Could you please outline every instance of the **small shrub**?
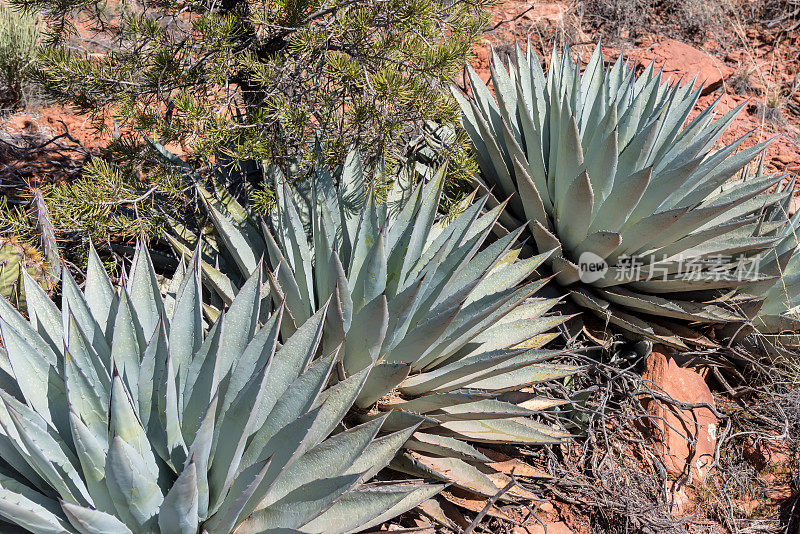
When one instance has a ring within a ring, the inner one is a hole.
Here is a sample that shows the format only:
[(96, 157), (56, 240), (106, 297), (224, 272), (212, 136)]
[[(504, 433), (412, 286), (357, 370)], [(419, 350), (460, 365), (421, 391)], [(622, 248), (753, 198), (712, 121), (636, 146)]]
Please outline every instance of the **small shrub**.
[(700, 44), (711, 35), (718, 41), (725, 40), (726, 30), (720, 22), (726, 17), (725, 4), (719, 0), (711, 0), (707, 2), (700, 0), (580, 0), (584, 7), (586, 20), (590, 26), (600, 31), (604, 40), (608, 39), (614, 44), (623, 44), (634, 41), (648, 33), (659, 33), (686, 41)]
[(38, 43), (41, 30), (41, 21), (38, 16), (22, 12), (5, 3), (0, 3), (0, 77), (5, 93), (4, 97), (14, 108), (24, 103), (27, 97), (26, 87), (35, 62)]

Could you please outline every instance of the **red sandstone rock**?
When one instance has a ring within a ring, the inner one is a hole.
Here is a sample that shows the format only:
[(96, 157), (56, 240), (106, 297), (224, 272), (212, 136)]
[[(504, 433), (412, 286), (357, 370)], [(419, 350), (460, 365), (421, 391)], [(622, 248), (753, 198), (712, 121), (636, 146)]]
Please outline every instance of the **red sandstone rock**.
[[(513, 531), (514, 534), (545, 534), (545, 528), (539, 523), (532, 519), (525, 527), (515, 527)], [(547, 529), (547, 534), (573, 534), (573, 530), (563, 521), (552, 523), (546, 523)]]
[(789, 210), (789, 215), (793, 215), (797, 212), (800, 207), (800, 196), (794, 196), (791, 201), (790, 203)]
[[(650, 426), (668, 472), (674, 479), (682, 481), (688, 479), (702, 479), (707, 476), (713, 461), (717, 438), (718, 420), (708, 408), (703, 407), (688, 409), (681, 409), (657, 398), (651, 396), (645, 404), (652, 415)], [(655, 350), (647, 359), (645, 372), (643, 376), (646, 385), (659, 395), (666, 396), (684, 403), (706, 403), (713, 407), (714, 399), (702, 376), (690, 369), (679, 367), (674, 360)]]
[(650, 51), (638, 53), (634, 52), (632, 56), (640, 61), (648, 63), (651, 59), (655, 61), (657, 67), (663, 67), (666, 77), (681, 78), (685, 81), (689, 81), (697, 75), (697, 84), (703, 85), (702, 95), (708, 94), (720, 87), (725, 79), (733, 74), (733, 69), (725, 64), (720, 60), (692, 46), (673, 39), (667, 39), (655, 44)]
[(752, 438), (747, 438), (743, 444), (742, 451), (745, 457), (756, 469), (761, 470), (786, 464), (791, 461), (792, 455), (790, 448), (783, 440), (773, 439), (762, 439), (756, 440)]

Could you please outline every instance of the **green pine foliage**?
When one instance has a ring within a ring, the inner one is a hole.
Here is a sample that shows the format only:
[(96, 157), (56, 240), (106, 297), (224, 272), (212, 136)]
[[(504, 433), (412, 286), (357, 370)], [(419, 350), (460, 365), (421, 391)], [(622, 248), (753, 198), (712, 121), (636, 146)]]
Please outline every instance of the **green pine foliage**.
[[(110, 234), (119, 239), (135, 239), (138, 235), (155, 236), (162, 221), (159, 215), (167, 205), (180, 206), (186, 202), (180, 191), (181, 176), (166, 169), (156, 169), (148, 175), (148, 183), (143, 183), (136, 174), (128, 173), (122, 168), (100, 158), (93, 158), (84, 167), (82, 177), (72, 182), (57, 184), (47, 189), (46, 197), (56, 229), (77, 231), (98, 242), (104, 242)], [(153, 209), (157, 202), (159, 209)]]
[[(191, 217), (192, 195), (185, 193), (184, 181), (180, 174), (170, 167), (151, 166), (146, 176), (142, 173), (129, 170), (127, 165), (110, 163), (107, 159), (97, 157), (91, 159), (83, 166), (81, 176), (76, 179), (45, 185), (38, 190), (18, 189), (13, 196), (0, 195), (0, 235), (14, 235), (24, 244), (48, 254), (48, 247), (43, 245), (44, 230), (41, 219), (42, 210), (47, 212), (47, 234), (50, 243), (58, 241), (65, 259), (70, 264), (85, 268), (88, 258), (88, 242), (93, 241), (103, 253), (108, 253), (110, 243), (131, 243), (141, 236), (150, 239), (157, 237), (169, 218)], [(106, 266), (116, 272), (116, 261)]]
[[(495, 0), (278, 0), (224, 0), (152, 0), (116, 4), (79, 0), (13, 0), (17, 5), (43, 14), (48, 23), (48, 45), (41, 54), (38, 77), (49, 96), (91, 115), (100, 128), (117, 121), (125, 147), (140, 147), (139, 160), (147, 159), (147, 137), (165, 144), (179, 144), (203, 162), (223, 154), (236, 159), (283, 164), (310, 162), (313, 138), (325, 139), (321, 148), (329, 162), (341, 162), (353, 143), (368, 163), (387, 153), (397, 159), (406, 159), (410, 142), (428, 134), (428, 124), (457, 125), (458, 111), (445, 88), (470, 57), (488, 19), (485, 8)], [(472, 170), (464, 136), (455, 135), (444, 153), (455, 178), (466, 176)], [(90, 44), (76, 46), (74, 25), (79, 19), (83, 30), (95, 34)]]

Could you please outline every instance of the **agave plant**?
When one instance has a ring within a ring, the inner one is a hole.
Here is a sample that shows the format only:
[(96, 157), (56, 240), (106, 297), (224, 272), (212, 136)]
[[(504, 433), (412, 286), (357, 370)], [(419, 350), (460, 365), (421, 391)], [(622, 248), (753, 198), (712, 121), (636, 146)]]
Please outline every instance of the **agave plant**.
[(777, 238), (760, 232), (759, 212), (787, 197), (785, 192), (762, 193), (775, 185), (781, 177), (760, 175), (748, 180), (731, 180), (767, 143), (759, 143), (739, 151), (749, 134), (715, 151), (714, 146), (741, 109), (741, 105), (714, 121), (715, 103), (688, 120), (701, 91), (692, 83), (666, 82), (651, 63), (639, 77), (623, 56), (607, 69), (599, 45), (582, 73), (567, 49), (561, 58), (554, 49), (546, 75), (530, 45), (525, 54), (517, 45), (516, 62), (505, 67), (493, 51), (490, 69), (494, 95), (470, 68), (470, 97), (454, 90), (462, 110), (462, 123), (472, 140), (481, 171), (478, 182), (490, 192), (489, 206), (499, 204), (497, 198), (512, 197), (499, 223), (511, 229), (525, 222), (537, 251), (556, 250), (546, 260), (557, 281), (579, 306), (591, 311), (632, 337), (641, 337), (681, 348), (688, 342), (714, 344), (694, 326), (751, 320), (762, 300), (746, 290), (753, 284), (763, 282), (769, 276), (740, 268), (744, 260), (754, 258), (773, 246)]
[(409, 427), (375, 440), (385, 418), (346, 428), (340, 423), (368, 377), (368, 368), (328, 388), (329, 375), (339, 360), (336, 351), (317, 357), (327, 307), (323, 306), (279, 342), (283, 311), (281, 307), (260, 325), (262, 277), (257, 269), (212, 326), (206, 328), (202, 318), (198, 255), (170, 281), (163, 300), (147, 248), (138, 248), (124, 286), (114, 289), (95, 252), (91, 250), (83, 293), (65, 269), (60, 310), (28, 275), (25, 279), (31, 322), (0, 298), (0, 330), (5, 351), (0, 359), (0, 517), (35, 534), (218, 533), (316, 532), (323, 533), (358, 531), (413, 506), (441, 488), (414, 483), (370, 484), (366, 481), (390, 460), (414, 429)]
[[(450, 221), (437, 217), (437, 206), (442, 194), (444, 169), (440, 169), (425, 185), (412, 186), (413, 173), (402, 172), (389, 183), (377, 179), (368, 191), (359, 159), (352, 157), (339, 169), (317, 168), (305, 195), (276, 173), (279, 206), (268, 222), (258, 222), (224, 191), (200, 191), (228, 259), (227, 267), (242, 274), (256, 268), (262, 257), (269, 262), (270, 296), (275, 305), (285, 302), (287, 335), (330, 301), (323, 338), (325, 347), (343, 346), (338, 378), (351, 377), (372, 369), (355, 403), (362, 421), (388, 416), (383, 428), (398, 429), (414, 423), (421, 425), (406, 445), (407, 453), (392, 464), (405, 472), (441, 478), (478, 492), (492, 495), (507, 482), (481, 465), (490, 460), (469, 443), (556, 443), (566, 435), (529, 417), (559, 402), (537, 396), (529, 386), (573, 374), (574, 367), (541, 363), (559, 352), (540, 348), (557, 335), (549, 331), (566, 318), (546, 315), (557, 299), (531, 298), (545, 281), (524, 282), (547, 258), (547, 253), (516, 262), (520, 250), (514, 247), (520, 228), (480, 250), (503, 208), (502, 204), (484, 214), (486, 199), (464, 201), (461, 213)], [(225, 258), (209, 257), (204, 269), (208, 281), (227, 301), (232, 297), (237, 273), (227, 276), (217, 267)], [(176, 238), (175, 246), (188, 253)]]
[(800, 255), (796, 252), (800, 244), (800, 211), (789, 217), (789, 210), (796, 181), (792, 179), (777, 190), (788, 193), (784, 201), (773, 207), (765, 218), (769, 223), (778, 224), (779, 228), (776, 232), (779, 239), (773, 250), (762, 258), (760, 269), (764, 273), (775, 276), (775, 280), (767, 282), (763, 292), (765, 300), (754, 321), (754, 325), (761, 333), (771, 335), (791, 333), (795, 334), (800, 333)]

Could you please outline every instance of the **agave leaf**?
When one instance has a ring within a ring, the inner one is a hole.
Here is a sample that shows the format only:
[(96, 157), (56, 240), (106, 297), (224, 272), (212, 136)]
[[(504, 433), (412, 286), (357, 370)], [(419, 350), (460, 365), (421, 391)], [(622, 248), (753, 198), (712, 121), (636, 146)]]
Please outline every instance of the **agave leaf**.
[(256, 507), (256, 511), (270, 506), (290, 493), (307, 484), (311, 484), (323, 473), (328, 476), (337, 476), (349, 469), (370, 444), (380, 428), (383, 420), (377, 419), (337, 434), (311, 449), (286, 468), (277, 479), (267, 495)]
[(525, 420), (515, 420), (498, 419), (494, 420), (475, 420), (442, 422), (441, 426), (445, 434), (460, 439), (465, 439), (477, 442), (492, 443), (513, 443), (542, 444), (559, 443), (564, 438), (554, 437), (542, 431), (543, 429), (532, 428), (521, 423)]
[[(412, 424), (394, 432), (372, 441), (362, 454), (357, 458), (350, 467), (345, 470), (342, 474), (361, 474), (363, 480), (367, 480), (373, 476), (395, 456), (397, 452), (416, 430), (417, 426)], [(384, 423), (382, 430), (387, 432), (389, 429), (386, 423), (393, 413), (384, 419), (380, 418)]]
[(607, 291), (600, 291), (601, 295), (612, 303), (623, 304), (633, 309), (638, 309), (644, 312), (693, 321), (721, 322), (738, 320), (739, 316), (723, 307), (687, 301), (665, 299), (654, 295), (638, 294), (623, 288), (617, 288)]
[(374, 195), (371, 194), (367, 196), (367, 201), (365, 209), (360, 212), (357, 230), (354, 236), (353, 245), (348, 271), (352, 273), (359, 273), (364, 265), (368, 263), (367, 259), (373, 247), (382, 231), (382, 221), (379, 221), (375, 203)]
[(376, 402), (385, 395), (389, 393), (407, 377), (410, 371), (410, 364), (406, 363), (378, 363), (369, 370), (369, 375), (355, 402), (356, 406), (363, 408), (367, 408)]
[(411, 376), (400, 385), (400, 390), (404, 395), (417, 396), (430, 392), (437, 388), (477, 372), (490, 368), (523, 352), (523, 350), (512, 350), (502, 349), (463, 359), (427, 372), (421, 373)]
[(30, 455), (23, 448), (16, 445), (20, 440), (15, 428), (7, 429), (4, 425), (0, 424), (0, 453), (11, 465), (15, 465), (18, 472), (23, 475), (29, 486), (38, 490), (38, 493), (52, 497), (57, 497), (57, 493), (53, 491), (48, 484), (37, 472), (31, 465), (32, 461), (28, 459)]
[[(377, 233), (374, 241), (367, 244), (371, 246), (362, 263), (358, 269), (350, 268), (352, 284), (352, 291), (353, 313), (356, 314), (364, 308), (385, 290), (387, 277), (387, 261), (384, 248), (385, 229)], [(364, 239), (373, 239), (369, 237)]]
[(19, 400), (24, 400), (22, 393), (17, 385), (16, 380), (13, 375), (13, 370), (5, 350), (0, 347), (0, 388), (6, 391), (10, 395)]
[(257, 511), (248, 517), (243, 524), (248, 529), (298, 528), (326, 510), (340, 497), (353, 487), (359, 478), (356, 474), (320, 479), (312, 483), (301, 487), (291, 492), (268, 508)]
[(106, 476), (105, 467), (108, 444), (107, 436), (99, 437), (93, 434), (90, 430), (72, 411), (70, 419), (72, 426), (72, 433), (77, 455), (80, 462), (85, 481), (90, 494), (92, 495), (94, 508), (111, 514), (115, 513), (115, 507), (108, 493), (105, 480)]
[(119, 375), (115, 373), (112, 383), (109, 413), (109, 434), (115, 439), (121, 439), (136, 452), (141, 461), (147, 466), (149, 475), (154, 478), (158, 477), (159, 469), (147, 435), (137, 415), (128, 391), (125, 387)]
[(74, 529), (60, 516), (58, 502), (45, 497), (10, 477), (0, 475), (0, 516), (22, 527), (35, 534), (75, 534)]
[(155, 478), (150, 471), (149, 465), (135, 449), (120, 437), (116, 436), (112, 441), (106, 462), (107, 486), (111, 497), (117, 510), (117, 515), (131, 528), (135, 530), (154, 529), (158, 510), (163, 501), (163, 496)]
[[(104, 362), (109, 362), (111, 350), (105, 338), (104, 330), (97, 322), (91, 312), (86, 301), (83, 296), (69, 271), (65, 269), (65, 275), (62, 281), (62, 310), (69, 310), (75, 317), (82, 330)], [(2, 317), (6, 317), (5, 313)]]
[(233, 482), (227, 498), (222, 502), (219, 511), (203, 524), (203, 529), (211, 534), (222, 534), (231, 530), (239, 514), (264, 478), (269, 467), (271, 458), (243, 469)]
[(713, 168), (713, 173), (702, 181), (703, 183), (685, 196), (677, 206), (681, 207), (695, 204), (701, 202), (715, 190), (731, 178), (737, 172), (750, 162), (757, 154), (761, 152), (770, 144), (771, 139), (743, 150), (721, 162), (714, 166), (707, 166), (706, 162), (696, 171), (696, 175)]
[[(183, 406), (170, 408), (176, 413), (180, 413), (180, 419), (181, 431), (185, 439), (191, 439), (196, 433), (209, 402), (217, 389), (218, 361), (222, 335), (228, 324), (228, 316), (222, 313), (210, 328), (200, 349), (193, 359), (189, 366), (183, 393)], [(159, 381), (159, 397), (168, 385), (164, 368), (161, 375), (165, 377)]]
[(457, 458), (429, 456), (418, 453), (406, 453), (397, 457), (391, 464), (393, 468), (410, 475), (431, 477), (442, 481), (447, 482), (481, 495), (493, 496), (497, 493), (498, 489), (489, 477), (474, 466)]
[[(241, 521), (252, 513), (261, 501), (280, 473), (289, 465), (302, 455), (308, 435), (319, 413), (318, 409), (307, 413), (283, 427), (264, 447), (259, 450), (254, 462), (243, 460), (244, 465), (259, 466), (265, 462), (264, 469), (258, 471), (257, 477), (252, 477), (253, 468), (247, 468), (235, 479), (229, 492), (218, 513), (219, 520), (211, 524), (227, 527)], [(296, 449), (285, 447), (286, 442), (298, 444)], [(248, 489), (245, 493), (241, 489), (246, 482)], [(223, 527), (220, 532), (228, 532)]]
[(351, 374), (359, 371), (375, 362), (378, 357), (385, 338), (388, 327), (388, 308), (385, 294), (381, 293), (368, 303), (355, 315), (350, 329), (347, 333), (342, 361), (346, 371)]
[(515, 86), (507, 70), (503, 68), (502, 61), (492, 46), (490, 58), (490, 71), (495, 82), (495, 89), (499, 105), (498, 107), (503, 117), (508, 123), (508, 118), (515, 115), (517, 106)]
[(320, 359), (307, 371), (298, 377), (289, 387), (293, 394), (279, 399), (264, 422), (255, 432), (245, 450), (243, 460), (245, 464), (251, 464), (266, 458), (270, 443), (280, 430), (310, 410), (316, 401), (318, 394), (327, 382), (338, 354), (334, 353), (326, 357)]
[(65, 436), (69, 435), (69, 428), (67, 408), (66, 386), (54, 367), (55, 362), (50, 363), (47, 358), (15, 329), (4, 320), (0, 320), (0, 334), (19, 387), (28, 403), (39, 415), (59, 429), (60, 433)]
[(85, 289), (84, 293), (87, 302), (97, 323), (102, 327), (107, 336), (111, 333), (112, 324), (108, 321), (116, 304), (117, 297), (107, 273), (92, 243), (90, 241), (89, 256), (87, 265)]
[(384, 405), (384, 409), (400, 410), (418, 414), (422, 414), (438, 410), (444, 407), (473, 402), (487, 398), (491, 398), (490, 394), (473, 390), (461, 390), (448, 393), (440, 393), (417, 396), (409, 400), (399, 400), (389, 401)]
[(462, 308), (460, 303), (448, 309), (444, 310), (437, 315), (429, 318), (420, 324), (405, 336), (401, 342), (385, 357), (389, 363), (404, 363), (417, 365), (426, 355), (430, 354), (431, 348), (436, 346), (436, 343), (452, 323)]
[(168, 351), (165, 373), (159, 385), (159, 408), (162, 415), (162, 424), (165, 431), (166, 445), (168, 456), (167, 463), (175, 470), (185, 462), (187, 450), (182, 434), (181, 421), (182, 414), (177, 386), (177, 377), (171, 353)]
[(310, 302), (313, 296), (313, 290), (311, 272), (311, 253), (309, 249), (302, 223), (298, 214), (295, 204), (292, 200), (289, 188), (284, 180), (283, 184), (283, 200), (281, 213), (282, 218), (280, 227), (284, 237), (283, 241), (284, 249), (289, 251), (289, 257), (303, 301)]
[(402, 270), (400, 272), (400, 280), (408, 280), (414, 268), (421, 265), (424, 259), (423, 254), (430, 230), (431, 225), (435, 217), (439, 199), (443, 190), (444, 182), (443, 169), (439, 169), (429, 183), (424, 186), (422, 193), (422, 203), (415, 219), (411, 237), (407, 248)]
[(190, 460), (163, 500), (158, 515), (158, 524), (161, 532), (165, 533), (186, 534), (193, 534), (197, 532), (199, 519), (198, 511), (197, 473), (195, 463)]
[(388, 307), (388, 319), (387, 330), (384, 340), (384, 344), (381, 350), (383, 352), (387, 352), (401, 340), (409, 328), (413, 314), (420, 301), (420, 291), (425, 281), (424, 274), (416, 282), (409, 285), (387, 303)]
[[(324, 261), (329, 258), (334, 251), (335, 237), (335, 232), (328, 227), (333, 226), (330, 213), (327, 209), (327, 204), (323, 201), (318, 201), (319, 209), (314, 211), (313, 230), (313, 251), (314, 257), (319, 257)], [(334, 272), (332, 268), (324, 269), (325, 265), (321, 264), (315, 272), (314, 283), (318, 296), (323, 299), (332, 294), (335, 286), (335, 281), (338, 273)], [(313, 292), (310, 298), (313, 301)], [(268, 232), (267, 228), (264, 232)]]
[(618, 144), (618, 133), (615, 128), (610, 134), (604, 137), (597, 137), (603, 141), (590, 146), (586, 155), (586, 171), (591, 184), (591, 188), (596, 198), (593, 204), (593, 215), (596, 215), (604, 200), (609, 197), (614, 187), (615, 176), (619, 167), (618, 160), (619, 149)]
[[(187, 270), (187, 265), (182, 256), (175, 273), (175, 274), (167, 286), (164, 298), (165, 319), (167, 320), (174, 316), (174, 310), (178, 292), (183, 285)], [(191, 259), (191, 252), (186, 257)]]
[(387, 291), (391, 295), (395, 295), (402, 281), (400, 275), (402, 267), (406, 260), (405, 253), (410, 242), (414, 226), (413, 221), (422, 205), (423, 186), (419, 185), (414, 190), (408, 201), (402, 204), (402, 208), (394, 222), (387, 231), (385, 242), (385, 248), (387, 252)]
[(195, 436), (191, 443), (188, 456), (195, 465), (195, 472), (198, 508), (197, 512), (200, 518), (206, 518), (209, 505), (209, 491), (208, 470), (213, 441), (215, 417), (217, 409), (218, 395), (214, 395), (208, 407)]
[(32, 327), (10, 302), (4, 298), (0, 298), (0, 317), (2, 317), (2, 321), (12, 327), (16, 332), (30, 347), (38, 352), (42, 360), (53, 366), (58, 365), (56, 354), (38, 333)]
[(145, 345), (141, 326), (138, 322), (131, 302), (126, 290), (122, 289), (115, 321), (111, 352), (111, 360), (131, 393), (134, 407), (138, 409), (139, 370), (142, 356), (142, 349)]
[(653, 169), (649, 167), (633, 173), (612, 190), (595, 214), (588, 232), (605, 231), (618, 231), (631, 214), (649, 186)]
[(443, 489), (445, 485), (399, 484), (394, 485), (372, 486), (346, 493), (324, 512), (302, 527), (304, 532), (317, 533), (339, 533), (354, 532), (361, 529), (374, 527), (413, 508), (436, 494)]
[(639, 281), (629, 284), (632, 290), (658, 294), (683, 292), (691, 289), (696, 290), (701, 288), (705, 290), (722, 289), (744, 286), (747, 281), (751, 283), (774, 279), (768, 276), (759, 276), (752, 278), (745, 278), (737, 275), (713, 273), (701, 274), (690, 273), (665, 279), (658, 279), (647, 281)]
[(159, 285), (148, 249), (140, 241), (136, 248), (127, 284), (125, 288), (130, 300), (130, 304), (135, 312), (136, 319), (141, 327), (143, 338), (149, 339), (156, 328), (157, 323), (164, 312), (164, 306)]
[(559, 207), (564, 205), (569, 186), (578, 175), (583, 165), (583, 151), (577, 124), (571, 114), (569, 103), (565, 99), (561, 105), (561, 112), (570, 117), (567, 122), (559, 131), (557, 167), (550, 169), (555, 186), (555, 200), (554, 209), (557, 219), (566, 215), (559, 213)]
[(199, 349), (203, 341), (203, 322), (201, 309), (202, 295), (198, 269), (199, 253), (199, 248), (195, 254), (182, 286), (177, 295), (175, 307), (175, 313), (168, 332), (169, 354), (174, 366), (177, 377), (176, 390), (182, 395), (192, 357)]
[(70, 315), (68, 322), (67, 335), (65, 339), (66, 350), (63, 352), (68, 352), (82, 372), (86, 374), (97, 393), (102, 399), (107, 399), (110, 393), (111, 381), (108, 369), (97, 353), (93, 348), (81, 330), (74, 316)]
[(491, 322), (509, 311), (532, 294), (541, 283), (532, 282), (528, 285), (516, 290), (511, 288), (483, 298), (467, 306), (448, 327), (439, 345), (428, 353), (427, 357), (417, 361), (411, 369), (430, 369), (441, 363), (464, 346), (476, 333), (486, 328)]
[[(552, 211), (552, 206), (548, 197), (548, 203), (545, 203), (539, 190), (531, 177), (531, 173), (516, 155), (513, 159), (514, 172), (516, 173), (520, 197), (526, 217), (530, 220), (535, 221), (544, 226), (549, 226), (549, 221), (548, 216)], [(539, 176), (544, 176), (543, 168), (538, 171), (543, 173)]]
[(103, 442), (107, 443), (108, 414), (106, 410), (106, 399), (94, 386), (91, 380), (74, 361), (69, 352), (65, 350), (65, 363), (64, 376), (70, 410), (75, 412), (86, 425), (91, 429), (91, 433)]
[(320, 343), (327, 306), (323, 306), (313, 317), (301, 325), (291, 338), (289, 338), (273, 357), (268, 374), (268, 379), (271, 386), (265, 393), (261, 401), (250, 405), (256, 415), (254, 422), (254, 428), (260, 428), (278, 400), (282, 397), (289, 386), (308, 366), (315, 355)]
[(285, 299), (287, 308), (291, 313), (296, 324), (300, 324), (310, 316), (312, 301), (304, 296), (291, 268), (289, 261), (282, 255), (278, 249), (278, 245), (273, 241), (271, 235), (267, 233), (270, 249), (274, 248), (280, 256), (276, 264), (273, 259), (273, 265), (276, 265), (274, 272), (270, 275), (270, 282), (281, 296), (281, 299), (274, 299), (276, 305), (280, 304), (280, 301)]
[(483, 399), (472, 403), (467, 403), (449, 407), (442, 408), (439, 412), (432, 414), (436, 419), (443, 422), (450, 421), (484, 420), (495, 419), (508, 419), (518, 417), (534, 416), (535, 412), (526, 408), (509, 403), (493, 399)]
[(76, 505), (66, 502), (62, 502), (61, 505), (64, 513), (69, 521), (77, 530), (81, 534), (134, 534), (127, 526), (114, 516), (101, 511)]
[[(230, 372), (237, 359), (243, 355), (258, 326), (260, 304), (261, 272), (259, 268), (248, 280), (239, 292), (226, 313), (221, 330), (213, 371), (199, 371), (200, 377), (207, 376), (213, 377), (212, 382), (202, 384), (202, 397), (197, 399), (201, 407), (207, 405), (219, 381), (221, 393), (224, 397), (230, 378)], [(186, 388), (198, 388), (197, 382), (187, 381)], [(189, 400), (185, 392), (183, 398), (187, 406)], [(188, 431), (191, 436), (194, 429), (190, 427)], [(194, 413), (199, 415), (199, 410)]]
[(416, 432), (406, 445), (409, 450), (416, 451), (430, 455), (446, 457), (451, 457), (467, 461), (488, 463), (492, 461), (486, 456), (470, 445), (460, 440), (450, 437), (422, 432)]
[(233, 198), (229, 196), (221, 201), (214, 198), (212, 194), (200, 186), (196, 186), (202, 200), (211, 217), (212, 221), (220, 236), (241, 272), (246, 274), (251, 273), (257, 268), (259, 258), (266, 252), (259, 230), (252, 226), (246, 218), (241, 217), (244, 211)]
[(651, 175), (651, 179), (646, 190), (642, 195), (635, 208), (628, 217), (629, 223), (637, 221), (650, 215), (655, 212), (675, 206), (670, 205), (667, 199), (674, 194), (675, 190), (681, 188), (686, 181), (690, 179), (701, 164), (704, 158), (701, 156), (691, 159), (687, 153), (676, 166), (660, 173)]
[(350, 265), (359, 219), (357, 215), (362, 212), (365, 201), (365, 189), (362, 165), (360, 159), (353, 154), (349, 153), (342, 168), (341, 185), (337, 192), (337, 204), (344, 224), (339, 227), (342, 235), (341, 244), (342, 262)]
[(585, 169), (578, 176), (573, 179), (572, 183), (565, 193), (572, 201), (574, 210), (567, 214), (559, 213), (556, 219), (556, 224), (563, 243), (568, 249), (574, 249), (588, 234), (592, 215), (594, 208), (594, 193), (587, 173)]
[(283, 311), (283, 307), (280, 307), (261, 328), (246, 346), (241, 354), (236, 360), (225, 384), (220, 384), (220, 390), (224, 388), (222, 414), (230, 404), (247, 382), (259, 369), (263, 369), (276, 349)]
[(154, 333), (145, 349), (139, 370), (140, 375), (140, 385), (138, 393), (138, 404), (141, 423), (152, 446), (161, 458), (165, 460), (169, 460), (169, 453), (166, 446), (167, 440), (165, 431), (158, 413), (158, 408), (164, 404), (160, 401), (161, 385), (166, 379), (166, 363), (168, 356), (168, 346), (167, 335), (163, 318), (159, 322)]
[[(239, 468), (243, 452), (253, 428), (254, 410), (262, 401), (266, 385), (264, 383), (272, 364), (271, 360), (262, 376), (254, 375), (239, 393), (226, 411), (220, 415), (220, 421), (216, 424), (210, 452), (212, 458), (208, 471), (209, 504), (208, 513), (213, 514), (219, 507), (226, 495), (230, 484)], [(206, 421), (210, 418), (211, 414), (206, 414)], [(228, 436), (234, 436), (234, 439), (227, 439)]]
[(320, 408), (319, 413), (306, 439), (307, 447), (316, 446), (335, 431), (352, 406), (358, 394), (364, 385), (370, 369), (366, 369), (351, 376), (322, 392), (318, 396), (312, 409)]
[[(508, 322), (499, 323), (483, 332), (471, 344), (481, 347), (475, 351), (487, 351), (506, 348), (530, 348), (529, 343), (534, 342), (541, 333), (552, 329), (564, 323), (570, 317), (557, 315), (544, 318), (524, 318)], [(467, 348), (459, 353), (472, 354)], [(552, 300), (547, 306), (555, 304)]]
[[(549, 257), (549, 253), (544, 253), (507, 265), (497, 265), (492, 272), (479, 283), (471, 293), (465, 303), (468, 309), (479, 301), (485, 302), (490, 301), (492, 297), (496, 297), (513, 288), (532, 274)], [(546, 281), (537, 281), (534, 285), (530, 285), (528, 291), (533, 293), (543, 286)]]
[[(233, 280), (228, 276), (218, 269), (201, 259), (201, 267), (203, 279), (222, 299), (225, 304), (230, 304), (235, 297), (236, 291)], [(175, 286), (168, 289), (165, 299), (165, 310), (169, 318), (173, 315), (174, 305), (174, 296), (182, 284), (184, 272), (177, 271), (171, 281)], [(175, 237), (167, 233), (166, 237), (170, 244), (182, 260), (192, 258), (192, 251)], [(185, 265), (181, 262), (180, 266), (185, 269)]]
[(471, 383), (470, 387), (492, 391), (497, 391), (510, 389), (522, 385), (530, 385), (555, 380), (569, 376), (576, 373), (580, 368), (569, 366), (540, 364), (535, 366), (527, 366), (500, 374), (480, 379)]
[(15, 444), (21, 452), (27, 452), (29, 461), (38, 474), (57, 490), (62, 499), (78, 504), (91, 504), (92, 500), (90, 494), (75, 467), (79, 463), (67, 445), (52, 433), (48, 431), (46, 422), (33, 411), (3, 395), (4, 405), (8, 418), (3, 417), (0, 421), (8, 434), (9, 426), (13, 425), (21, 442)]
[(30, 317), (31, 325), (50, 346), (55, 353), (61, 349), (60, 343), (63, 337), (63, 330), (61, 314), (57, 307), (47, 295), (43, 288), (34, 280), (26, 270), (22, 269), (27, 307), (27, 311)]

